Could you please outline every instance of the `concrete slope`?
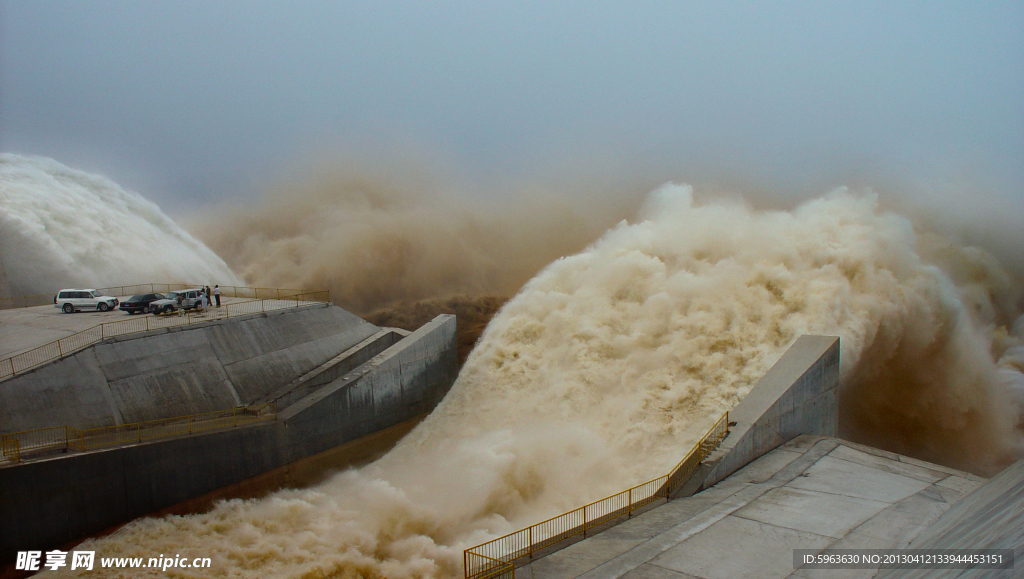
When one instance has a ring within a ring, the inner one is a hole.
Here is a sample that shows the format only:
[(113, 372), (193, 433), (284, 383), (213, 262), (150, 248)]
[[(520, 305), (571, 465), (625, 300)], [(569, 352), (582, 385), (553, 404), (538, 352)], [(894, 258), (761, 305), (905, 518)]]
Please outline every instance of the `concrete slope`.
[(1020, 577), (1024, 576), (1024, 458), (1015, 463), (980, 487), (976, 489), (925, 531), (911, 544), (911, 548), (930, 549), (1010, 549), (1014, 551), (1015, 569), (940, 569), (888, 570), (881, 572), (877, 577), (888, 578)]
[(662, 578), (683, 579), (854, 577), (870, 577), (875, 570), (811, 570), (794, 563), (794, 549), (885, 549), (906, 547), (914, 538), (983, 481), (972, 475), (829, 437), (802, 435), (760, 457), (709, 489), (689, 497), (674, 500), (516, 570), (516, 579), (642, 579)]
[(89, 428), (200, 413), (249, 404), (322, 364), (381, 329), (340, 308), (326, 303), (111, 338), (67, 357), (0, 383), (0, 433), (64, 425)]
[(390, 328), (385, 328), (282, 387), (257, 399), (257, 403), (275, 402), (280, 410), (284, 409), (326, 385), (346, 375), (410, 334), (408, 331)]
[(334, 380), (277, 414), (278, 420), (86, 452), (75, 452), (14, 464), (0, 464), (0, 560), (12, 561), (17, 550), (47, 550), (107, 528), (254, 477), (396, 425), (428, 412), (445, 396), (457, 376), (456, 319), (451, 315), (442, 315), (376, 355), (346, 375), (358, 374), (358, 378)]
[(840, 346), (839, 337), (802, 335), (782, 356), (729, 415), (733, 424), (728, 435), (719, 447), (708, 459), (697, 479), (706, 473), (699, 488), (708, 488), (754, 460), (800, 434), (836, 435), (838, 422), (836, 393), (839, 386), (840, 364)]
[(343, 441), (356, 438), (430, 411), (444, 397), (457, 375), (457, 351), (455, 345), (456, 320), (454, 315), (442, 314), (361, 365), (351, 372), (329, 383), (279, 412), (278, 419), (286, 424), (289, 434), (289, 445), (307, 455), (323, 451)]

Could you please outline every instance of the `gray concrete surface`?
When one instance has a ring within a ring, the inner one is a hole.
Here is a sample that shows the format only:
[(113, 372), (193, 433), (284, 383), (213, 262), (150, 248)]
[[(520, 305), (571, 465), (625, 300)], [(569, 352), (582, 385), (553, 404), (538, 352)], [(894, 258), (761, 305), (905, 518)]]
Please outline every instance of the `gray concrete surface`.
[(408, 331), (390, 328), (385, 328), (284, 386), (257, 399), (256, 403), (274, 402), (283, 409), (311, 394), (321, 387), (344, 376), (408, 335)]
[(759, 457), (801, 434), (836, 436), (838, 422), (836, 392), (839, 386), (840, 358), (840, 346), (838, 337), (804, 335), (799, 338), (772, 367), (750, 392), (729, 414), (730, 421), (735, 423), (726, 438), (708, 458), (699, 475), (704, 480), (697, 488), (709, 488)]
[(0, 558), (10, 559), (17, 550), (48, 549), (254, 476), (405, 421), (430, 410), (445, 395), (456, 377), (458, 364), (455, 336), (456, 317), (444, 314), (278, 414), (278, 421), (86, 453), (77, 453), (0, 468)]
[[(87, 311), (65, 314), (51, 305), (24, 308), (16, 308), (0, 310), (0, 359), (4, 359), (104, 323), (122, 321), (130, 318), (138, 319), (142, 314), (131, 315), (118, 309), (107, 312)], [(239, 302), (252, 301), (251, 298), (222, 298), (222, 305)], [(123, 301), (132, 296), (114, 296)]]
[(10, 432), (65, 425), (83, 429), (208, 412), (248, 404), (307, 373), (381, 329), (340, 308), (326, 304), (311, 305), (115, 337), (0, 383), (0, 432)]
[[(909, 546), (915, 549), (1013, 549), (1015, 562), (1014, 569), (997, 570), (991, 569), (913, 569), (885, 570), (878, 574), (879, 578), (891, 579), (958, 578), (999, 578), (1024, 577), (1024, 458), (974, 490), (916, 538)], [(962, 484), (954, 479), (943, 485), (959, 490), (963, 489)]]
[(802, 435), (774, 449), (710, 488), (692, 496), (674, 500), (516, 570), (517, 579), (599, 579), (619, 578), (639, 579), (817, 577), (872, 577), (878, 570), (816, 571), (793, 568), (793, 550), (799, 548), (904, 548), (983, 480), (973, 475), (829, 437)]

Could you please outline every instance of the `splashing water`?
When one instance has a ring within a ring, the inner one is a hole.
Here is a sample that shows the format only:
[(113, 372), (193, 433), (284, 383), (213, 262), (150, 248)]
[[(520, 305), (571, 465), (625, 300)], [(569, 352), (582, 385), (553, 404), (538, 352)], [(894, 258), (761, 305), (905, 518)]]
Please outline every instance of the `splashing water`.
[(0, 153), (0, 293), (14, 296), (50, 293), (65, 287), (99, 287), (146, 282), (178, 282), (243, 284), (217, 255), (167, 217), (156, 205), (102, 177), (69, 168), (51, 159)]
[[(879, 210), (876, 198), (840, 190), (789, 211), (756, 211), (739, 202), (694, 203), (689, 187), (668, 185), (653, 193), (634, 224), (621, 222), (583, 252), (552, 263), (527, 284), (492, 320), (442, 405), (388, 455), (363, 469), (343, 472), (313, 489), (282, 491), (260, 501), (226, 501), (204, 515), (139, 520), (90, 545), (100, 557), (169, 554), (213, 558), (212, 574), (237, 577), (452, 577), (461, 575), (462, 549), (665, 473), (712, 421), (737, 403), (798, 336), (807, 333), (841, 336), (844, 400), (856, 402), (844, 411), (842, 429), (854, 436), (876, 436), (903, 452), (989, 474), (1022, 454), (1024, 320), (1015, 322), (1020, 289), (988, 254), (915, 231), (908, 219)], [(187, 570), (176, 569), (167, 576), (191, 576)]]

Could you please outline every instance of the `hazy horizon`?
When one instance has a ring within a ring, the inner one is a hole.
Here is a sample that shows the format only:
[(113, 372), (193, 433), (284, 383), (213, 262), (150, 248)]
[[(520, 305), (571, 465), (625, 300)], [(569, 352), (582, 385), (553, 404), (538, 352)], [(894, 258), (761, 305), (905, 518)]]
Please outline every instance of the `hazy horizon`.
[(671, 180), (782, 191), (795, 196), (815, 195), (834, 185), (894, 187), (947, 196), (963, 190), (1015, 211), (1024, 208), (1024, 7), (1019, 3), (781, 3), (641, 3), (501, 4), (401, 2), (385, 6), (323, 2), (279, 4), (264, 2), (0, 2), (0, 151), (48, 156), (77, 169), (100, 173), (160, 204), (171, 216), (186, 216), (193, 207), (259, 195), (307, 167), (364, 161), (385, 172), (419, 165), (472, 193), (503, 194), (495, 184), (536, 181), (641, 180), (646, 185)]

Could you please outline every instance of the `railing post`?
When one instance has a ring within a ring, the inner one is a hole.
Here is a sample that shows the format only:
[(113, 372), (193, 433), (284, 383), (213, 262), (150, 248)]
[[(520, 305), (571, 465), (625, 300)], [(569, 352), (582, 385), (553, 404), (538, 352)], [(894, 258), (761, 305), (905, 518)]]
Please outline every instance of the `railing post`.
[(188, 416), (187, 419), (188, 432), (191, 436), (192, 432), (192, 428), (191, 427), (192, 423), (191, 416)]
[(139, 443), (141, 443), (141, 423), (137, 423), (136, 427), (137, 429), (137, 438)]
[(528, 552), (531, 559), (532, 559), (533, 549), (534, 544), (532, 538), (532, 531), (533, 525), (528, 528)]
[(57, 342), (59, 354), (59, 357), (63, 357), (63, 353), (62, 349), (61, 340), (59, 339), (58, 338)]
[(232, 412), (233, 422), (233, 427), (237, 427), (237, 408), (234, 408)]
[(629, 489), (628, 499), (627, 518), (631, 518), (632, 508), (633, 504), (632, 495), (632, 488)]

